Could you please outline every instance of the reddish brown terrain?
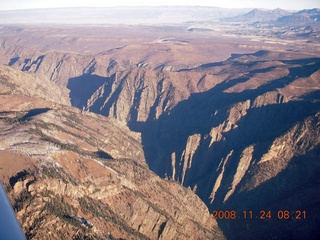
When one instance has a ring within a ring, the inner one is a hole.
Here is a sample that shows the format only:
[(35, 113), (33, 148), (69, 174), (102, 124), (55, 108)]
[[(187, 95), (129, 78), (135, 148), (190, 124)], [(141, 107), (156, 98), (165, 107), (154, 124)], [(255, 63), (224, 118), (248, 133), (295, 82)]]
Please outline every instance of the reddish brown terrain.
[[(1, 121), (1, 141), (0, 162), (1, 180), (5, 185), (18, 217), (28, 239), (50, 238), (55, 239), (103, 239), (107, 238), (146, 239), (175, 239), (224, 237), (211, 216), (207, 208), (193, 192), (182, 187), (174, 181), (163, 180), (149, 170), (146, 164), (139, 134), (131, 132), (126, 126), (115, 120), (78, 110), (50, 99), (50, 95), (38, 95), (22, 89), (20, 79), (31, 85), (37, 82), (36, 78), (8, 67), (1, 67), (0, 72), (1, 85), (3, 90), (0, 97)], [(80, 222), (80, 218), (86, 219), (93, 226)], [(39, 82), (38, 88), (46, 81)], [(55, 94), (63, 95), (57, 90)]]
[[(316, 239), (319, 235), (319, 224), (320, 122), (320, 57), (319, 24), (315, 18), (317, 9), (294, 14), (281, 11), (265, 12), (255, 10), (238, 18), (226, 18), (220, 22), (208, 19), (189, 22), (164, 24), (107, 25), (91, 26), (81, 24), (63, 25), (52, 24), (8, 25), (0, 26), (0, 155), (0, 177), (6, 188), (24, 231), (29, 239), (49, 238), (58, 239), (103, 239), (108, 238), (145, 239)], [(234, 211), (238, 214), (232, 220), (221, 214), (217, 221), (212, 218), (214, 210)], [(287, 210), (291, 213), (288, 219), (281, 219), (280, 213)], [(304, 16), (305, 22), (294, 22)], [(303, 212), (302, 217), (297, 218), (297, 211)], [(253, 213), (244, 217), (244, 211)], [(264, 211), (271, 214), (263, 216)]]

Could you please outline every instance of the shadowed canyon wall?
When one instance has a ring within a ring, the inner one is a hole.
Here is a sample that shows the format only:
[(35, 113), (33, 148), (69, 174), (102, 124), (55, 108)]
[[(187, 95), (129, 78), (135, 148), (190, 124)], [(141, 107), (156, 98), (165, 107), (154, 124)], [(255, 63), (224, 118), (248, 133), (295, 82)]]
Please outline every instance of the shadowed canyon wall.
[[(176, 65), (169, 62), (154, 64), (143, 58), (129, 59), (125, 57), (126, 47), (92, 56), (72, 53), (56, 53), (40, 54), (32, 53), (30, 57), (6, 55), (11, 66), (47, 79), (58, 84), (65, 97), (69, 95), (71, 104), (79, 109), (96, 113), (119, 120), (125, 124), (133, 131), (140, 133), (145, 158), (150, 169), (162, 177), (178, 181), (182, 185), (190, 188), (204, 201), (211, 211), (215, 209), (234, 209), (238, 211), (283, 210), (304, 210), (308, 212), (308, 221), (279, 221), (275, 216), (265, 224), (262, 220), (232, 221), (220, 220), (221, 227), (234, 239), (253, 238), (269, 239), (273, 237), (296, 239), (303, 237), (314, 239), (319, 233), (317, 213), (319, 209), (319, 198), (315, 197), (319, 192), (317, 177), (320, 171), (319, 139), (320, 95), (319, 81), (320, 77), (320, 59), (310, 55), (297, 53), (290, 51), (260, 51), (244, 54), (233, 54), (225, 60), (197, 65)], [(273, 233), (267, 230), (274, 227)]]

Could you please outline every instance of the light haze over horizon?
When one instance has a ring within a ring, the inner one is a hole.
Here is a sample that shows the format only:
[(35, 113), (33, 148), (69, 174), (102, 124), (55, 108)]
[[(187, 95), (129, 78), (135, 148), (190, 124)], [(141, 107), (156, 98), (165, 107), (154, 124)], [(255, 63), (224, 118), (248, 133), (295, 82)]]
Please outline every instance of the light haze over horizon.
[(52, 8), (75, 7), (105, 7), (128, 6), (206, 6), (228, 8), (260, 8), (271, 9), (280, 8), (290, 10), (297, 10), (315, 8), (320, 8), (320, 0), (269, 0), (265, 1), (249, 0), (175, 0), (137, 0), (133, 1), (125, 0), (119, 0), (111, 2), (103, 0), (54, 0), (56, 1), (48, 0), (2, 0), (0, 3), (0, 10), (28, 9), (41, 8)]

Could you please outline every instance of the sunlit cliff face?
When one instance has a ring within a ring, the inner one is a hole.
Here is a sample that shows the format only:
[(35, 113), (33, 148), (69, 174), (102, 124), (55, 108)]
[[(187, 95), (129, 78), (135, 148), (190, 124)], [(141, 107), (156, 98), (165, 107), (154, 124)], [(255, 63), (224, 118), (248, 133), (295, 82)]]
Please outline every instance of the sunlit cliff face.
[[(82, 238), (183, 239), (232, 239), (284, 238), (290, 230), (290, 238), (312, 238), (319, 230), (317, 213), (320, 207), (318, 198), (319, 154), (319, 79), (320, 74), (319, 43), (319, 23), (314, 20), (318, 10), (306, 10), (302, 13), (292, 13), (281, 10), (271, 11), (255, 10), (233, 17), (228, 9), (223, 21), (203, 21), (202, 17), (222, 13), (205, 8), (190, 9), (190, 16), (201, 10), (201, 17), (181, 24), (155, 25), (100, 25), (95, 27), (84, 25), (60, 25), (4, 26), (0, 28), (0, 175), (28, 238)], [(270, 217), (269, 222), (258, 219), (239, 219), (227, 222), (223, 217), (216, 222), (209, 213), (214, 211), (259, 212), (268, 209), (274, 213), (286, 209), (305, 211), (309, 219), (302, 221), (283, 221)], [(151, 15), (158, 20), (165, 16), (171, 19), (173, 13), (165, 8), (155, 8)], [(82, 14), (89, 14), (82, 9)]]

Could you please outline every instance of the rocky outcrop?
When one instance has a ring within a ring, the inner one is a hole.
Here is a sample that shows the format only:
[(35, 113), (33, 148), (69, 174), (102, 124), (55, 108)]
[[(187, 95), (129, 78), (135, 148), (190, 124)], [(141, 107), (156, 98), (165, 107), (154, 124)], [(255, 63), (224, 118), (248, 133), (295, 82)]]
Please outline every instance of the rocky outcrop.
[[(244, 54), (232, 54), (229, 59), (197, 64), (191, 60), (185, 65), (177, 65), (177, 59), (183, 51), (192, 52), (191, 46), (180, 45), (134, 44), (95, 54), (91, 52), (85, 55), (76, 53), (47, 52), (19, 53), (17, 59), (9, 59), (9, 44), (5, 41), (4, 54), (11, 66), (46, 78), (69, 90), (70, 101), (78, 110), (33, 99), (33, 106), (26, 104), (31, 96), (11, 96), (8, 103), (9, 87), (2, 91), (1, 99), (14, 111), (1, 113), (4, 120), (16, 125), (3, 125), (3, 148), (21, 154), (25, 152), (32, 158), (45, 158), (49, 162), (54, 161), (64, 169), (69, 169), (69, 174), (60, 173), (63, 179), (82, 185), (81, 200), (72, 200), (77, 193), (69, 196), (74, 206), (87, 205), (93, 201), (94, 205), (106, 209), (107, 215), (91, 215), (83, 208), (80, 213), (92, 218), (117, 219), (112, 223), (118, 226), (124, 219), (126, 226), (146, 236), (176, 238), (174, 228), (184, 238), (189, 238), (194, 228), (204, 239), (214, 232), (208, 231), (206, 220), (197, 217), (193, 211), (198, 211), (198, 200), (192, 199), (187, 202), (174, 196), (182, 194), (187, 200), (190, 192), (171, 192), (178, 183), (193, 190), (211, 210), (234, 209), (241, 212), (269, 209), (276, 212), (280, 209), (306, 209), (310, 220), (301, 224), (283, 221), (279, 223), (275, 219), (265, 226), (256, 221), (235, 221), (227, 223), (222, 218), (220, 223), (224, 230), (236, 239), (256, 239), (258, 231), (267, 239), (284, 237), (287, 229), (294, 230), (293, 238), (301, 238), (306, 231), (310, 240), (316, 232), (317, 217), (311, 206), (320, 206), (316, 195), (319, 152), (319, 73), (320, 61), (311, 54), (283, 50), (279, 51), (261, 51)], [(108, 174), (96, 182), (86, 176), (86, 171), (99, 163)], [(61, 185), (56, 189), (53, 183), (50, 187), (55, 191), (66, 189), (63, 194), (75, 191), (76, 187)], [(150, 169), (169, 181), (160, 181), (150, 173), (143, 174), (147, 165)], [(263, 48), (259, 45), (241, 43), (238, 47), (244, 50)], [(75, 156), (70, 164), (61, 160), (72, 151)], [(157, 194), (166, 192), (162, 203), (157, 202)], [(103, 207), (110, 201), (118, 207), (111, 207), (112, 212)], [(178, 214), (188, 210), (189, 218)], [(79, 167), (76, 172), (69, 167), (74, 164)], [(190, 203), (195, 201), (197, 208), (192, 210)], [(96, 187), (99, 181), (109, 184)], [(191, 219), (196, 219), (201, 225), (193, 224)], [(95, 115), (89, 112), (99, 113), (110, 118)], [(273, 226), (277, 230), (271, 235), (270, 230)], [(46, 148), (36, 145), (40, 141)], [(188, 230), (182, 230), (181, 226), (188, 226)], [(24, 135), (27, 130), (33, 135)], [(119, 218), (112, 218), (114, 212)], [(113, 186), (111, 180), (119, 185)], [(85, 198), (89, 192), (91, 198)], [(120, 231), (117, 236), (125, 233)], [(141, 214), (136, 213), (141, 208)]]
[(193, 157), (200, 144), (200, 134), (196, 134), (194, 135), (189, 137), (187, 141), (187, 143), (185, 149), (182, 154), (180, 162), (180, 166), (183, 162), (182, 176), (181, 183), (183, 184), (185, 176), (187, 169), (189, 169), (192, 167), (192, 163)]
[(56, 102), (67, 105), (70, 105), (70, 101), (68, 97), (68, 93), (66, 89), (62, 90), (55, 84), (48, 80), (42, 79), (38, 77), (27, 74), (13, 68), (6, 66), (0, 66), (0, 84), (1, 88), (0, 93), (1, 95), (11, 93), (16, 94), (20, 94), (33, 97), (37, 96)]
[(227, 193), (225, 196), (224, 201), (224, 202), (228, 200), (229, 197), (233, 194), (236, 189), (236, 188), (241, 181), (248, 170), (250, 165), (251, 165), (252, 156), (253, 150), (254, 152), (253, 146), (248, 146), (243, 152), (240, 158), (240, 160), (235, 173), (232, 181), (231, 188)]
[[(83, 111), (40, 97), (25, 96), (21, 92), (13, 94), (5, 91), (1, 93), (0, 116), (0, 175), (25, 233), (28, 239), (47, 238), (60, 239), (73, 238), (102, 239), (106, 238), (117, 239), (123, 238), (130, 239), (224, 239), (223, 235), (204, 203), (190, 190), (185, 189), (176, 182), (162, 179), (148, 169), (141, 144), (141, 134), (131, 132), (128, 127), (116, 120)], [(22, 92), (9, 77), (1, 81), (10, 83), (12, 88)], [(10, 72), (11, 68), (5, 68), (6, 73)]]
[[(274, 139), (271, 144), (267, 146), (263, 155), (258, 160), (255, 153), (262, 148), (256, 145), (253, 153), (247, 156), (254, 161), (238, 186), (235, 192), (229, 198), (226, 203), (226, 208), (241, 209), (248, 209), (248, 206), (258, 216), (258, 212), (267, 208), (272, 214), (268, 224), (264, 224), (262, 220), (249, 220), (232, 224), (227, 223), (229, 230), (235, 239), (241, 239), (245, 236), (249, 236), (249, 240), (258, 237), (258, 232), (265, 232), (263, 239), (268, 239), (272, 236), (277, 236), (280, 238), (288, 238), (288, 233), (292, 239), (300, 239), (306, 237), (312, 239), (316, 239), (319, 234), (317, 226), (317, 217), (312, 213), (319, 210), (319, 201), (317, 197), (314, 197), (318, 191), (318, 184), (317, 176), (319, 172), (318, 162), (319, 158), (319, 111), (293, 125), (286, 133)], [(289, 214), (286, 218), (286, 222), (281, 221), (283, 211), (287, 211)], [(308, 212), (308, 218), (297, 216), (300, 211)], [(247, 224), (247, 231), (239, 230), (245, 226), (242, 224)], [(272, 233), (267, 233), (270, 226), (274, 227)], [(286, 229), (290, 229), (290, 235), (288, 232)], [(238, 173), (238, 168), (235, 175), (235, 177)]]

